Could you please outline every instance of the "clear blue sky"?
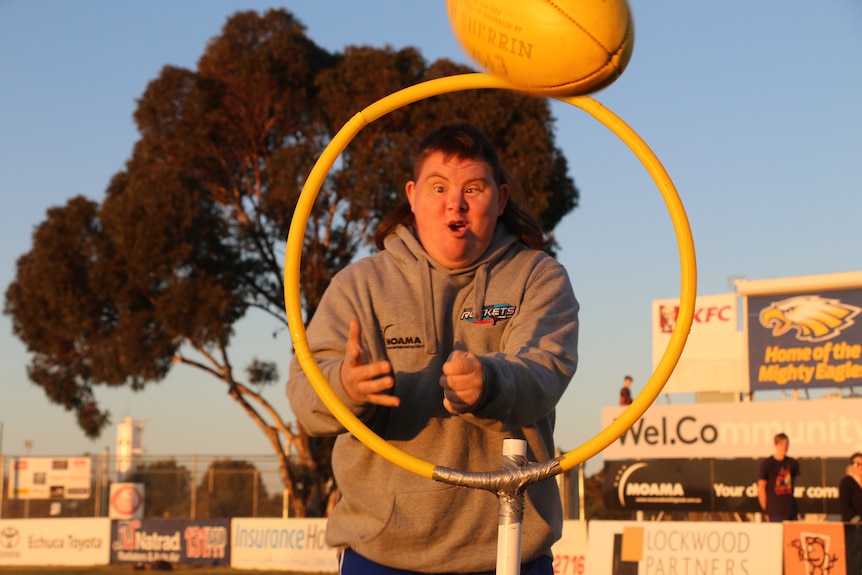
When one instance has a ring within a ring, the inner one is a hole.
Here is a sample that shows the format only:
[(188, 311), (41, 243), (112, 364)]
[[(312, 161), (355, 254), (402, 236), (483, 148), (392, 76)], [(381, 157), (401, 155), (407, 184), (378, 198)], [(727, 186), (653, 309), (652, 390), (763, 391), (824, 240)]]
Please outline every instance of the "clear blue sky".
[[(725, 2), (633, 1), (637, 43), (628, 69), (616, 83), (593, 96), (631, 125), (658, 155), (678, 189), (690, 218), (698, 256), (699, 294), (729, 293), (732, 275), (756, 279), (839, 272), (862, 268), (862, 111), (862, 5), (857, 0)], [(101, 202), (110, 177), (123, 168), (138, 137), (131, 118), (139, 95), (165, 64), (194, 68), (206, 45), (235, 11), (284, 6), (306, 24), (310, 38), (333, 52), (356, 44), (418, 47), (428, 61), (444, 57), (469, 64), (449, 29), (443, 0), (298, 1), (176, 0), (86, 1), (0, 0), (0, 267), (2, 292), (14, 278), (16, 259), (31, 249), (31, 233), (50, 209), (81, 193)], [(564, 219), (556, 232), (582, 308), (581, 366), (558, 410), (557, 443), (568, 451), (600, 431), (600, 407), (615, 403), (623, 374), (634, 375), (636, 393), (651, 374), (650, 305), (653, 300), (678, 296), (680, 277), (675, 238), (660, 195), (643, 167), (619, 140), (585, 113), (555, 101), (558, 141), (582, 194), (580, 207)], [(166, 380), (138, 394), (100, 389), (98, 396), (117, 422), (126, 416), (147, 421), (143, 443), (148, 454), (267, 454), (270, 444), (217, 383), (178, 366)], [(23, 345), (12, 335), (9, 317), (0, 318), (0, 415), (3, 455), (24, 455), (24, 441), (32, 441), (32, 456), (76, 455), (115, 446), (114, 426), (97, 441), (86, 440), (71, 414), (49, 403), (25, 375), (29, 358)], [(285, 333), (273, 340), (273, 321), (253, 317), (243, 322), (237, 340), (237, 366), (256, 356), (277, 359), (285, 375), (290, 346)], [(266, 395), (291, 419), (282, 386), (276, 386)]]

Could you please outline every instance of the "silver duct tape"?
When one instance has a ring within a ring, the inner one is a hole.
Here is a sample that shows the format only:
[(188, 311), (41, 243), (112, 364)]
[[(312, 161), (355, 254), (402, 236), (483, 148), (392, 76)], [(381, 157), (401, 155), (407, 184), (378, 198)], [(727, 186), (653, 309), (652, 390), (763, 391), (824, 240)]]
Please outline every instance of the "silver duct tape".
[(499, 494), (516, 494), (528, 485), (535, 483), (556, 475), (562, 472), (559, 459), (555, 458), (542, 463), (530, 463), (526, 462), (519, 464), (510, 460), (504, 459), (502, 468), (498, 471), (478, 472), (470, 472), (439, 466), (435, 467), (432, 474), (432, 479), (448, 484), (488, 490)]

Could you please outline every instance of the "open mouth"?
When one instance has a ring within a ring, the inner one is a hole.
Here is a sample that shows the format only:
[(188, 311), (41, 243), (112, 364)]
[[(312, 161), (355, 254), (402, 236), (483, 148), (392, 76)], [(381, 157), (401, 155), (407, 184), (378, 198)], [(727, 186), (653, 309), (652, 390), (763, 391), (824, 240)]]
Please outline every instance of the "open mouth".
[(467, 225), (465, 221), (452, 221), (447, 224), (447, 226), (452, 232), (459, 233), (466, 229)]

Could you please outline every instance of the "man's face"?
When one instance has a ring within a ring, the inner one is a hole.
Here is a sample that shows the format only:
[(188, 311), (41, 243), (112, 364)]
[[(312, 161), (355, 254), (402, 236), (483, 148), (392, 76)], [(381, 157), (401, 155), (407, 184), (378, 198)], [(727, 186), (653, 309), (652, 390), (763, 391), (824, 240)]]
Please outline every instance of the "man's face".
[(427, 253), (438, 263), (449, 269), (463, 268), (475, 262), (486, 250), (492, 241), (498, 217), (503, 213), (509, 195), (508, 187), (504, 185), (498, 188), (494, 181), (491, 167), (483, 161), (462, 159), (455, 157), (446, 158), (442, 153), (434, 153), (426, 159), (416, 180), (406, 183), (406, 194), (415, 218), (418, 237)]
[(775, 444), (776, 454), (782, 457), (786, 455), (789, 447), (789, 441), (785, 439), (779, 439)]

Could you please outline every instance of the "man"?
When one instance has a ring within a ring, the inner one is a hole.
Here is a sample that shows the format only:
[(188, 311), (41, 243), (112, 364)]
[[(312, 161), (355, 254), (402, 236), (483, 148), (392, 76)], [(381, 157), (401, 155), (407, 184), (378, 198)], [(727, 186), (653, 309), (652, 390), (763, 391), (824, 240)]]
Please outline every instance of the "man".
[(785, 433), (778, 433), (774, 438), (775, 454), (761, 461), (758, 483), (758, 498), (760, 506), (768, 522), (780, 522), (798, 519), (798, 507), (794, 494), (795, 480), (801, 471), (797, 460), (788, 456), (789, 438)]
[(627, 375), (624, 378), (623, 386), (620, 391), (620, 405), (625, 406), (630, 405), (632, 401), (631, 387), (633, 380), (631, 376)]
[[(555, 408), (577, 366), (578, 306), (565, 268), (538, 248), (548, 241), (537, 222), (509, 198), (509, 185), (492, 144), (475, 128), (465, 123), (443, 126), (421, 142), (414, 164), (414, 179), (405, 185), (405, 201), (379, 225), (375, 238), (380, 252), (352, 264), (333, 278), (310, 323), (307, 336), (315, 359), (341, 401), (375, 433), (403, 450), (444, 467), (482, 472), (499, 468), (504, 438), (525, 438), (531, 459), (540, 463), (553, 458)], [(326, 541), (340, 550), (340, 575), (411, 575), (415, 573), (494, 573), (496, 564), (499, 513), (493, 496), (484, 490), (444, 485), (399, 468), (362, 445), (329, 413), (294, 360), (287, 389), (294, 415), (310, 435), (338, 434), (332, 453), (333, 472), (342, 496), (327, 520)], [(562, 512), (556, 481), (544, 480), (526, 488), (521, 554), (523, 575), (554, 575), (552, 544), (561, 536)]]

